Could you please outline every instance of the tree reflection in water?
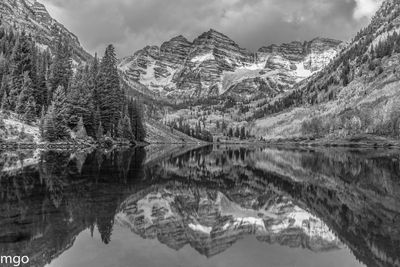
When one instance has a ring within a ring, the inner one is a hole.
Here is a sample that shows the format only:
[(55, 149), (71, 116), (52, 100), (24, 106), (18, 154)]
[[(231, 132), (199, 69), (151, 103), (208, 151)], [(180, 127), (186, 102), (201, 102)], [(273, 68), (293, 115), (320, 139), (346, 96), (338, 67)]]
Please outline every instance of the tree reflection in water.
[(2, 170), (0, 184), (0, 255), (28, 255), (33, 266), (43, 266), (59, 256), (74, 244), (76, 236), (86, 229), (99, 232), (105, 245), (113, 242), (112, 233), (115, 224), (127, 227), (134, 233), (145, 238), (152, 238), (174, 249), (189, 245), (208, 257), (220, 254), (244, 236), (253, 234), (261, 242), (273, 243), (293, 247), (301, 247), (318, 252), (349, 247), (357, 258), (367, 266), (399, 266), (400, 230), (400, 155), (394, 152), (388, 155), (387, 151), (347, 151), (336, 149), (291, 150), (250, 147), (209, 146), (195, 149), (178, 148), (172, 153), (160, 153), (155, 157), (151, 149), (142, 149), (84, 152), (31, 152), (5, 152), (1, 154), (0, 166)]

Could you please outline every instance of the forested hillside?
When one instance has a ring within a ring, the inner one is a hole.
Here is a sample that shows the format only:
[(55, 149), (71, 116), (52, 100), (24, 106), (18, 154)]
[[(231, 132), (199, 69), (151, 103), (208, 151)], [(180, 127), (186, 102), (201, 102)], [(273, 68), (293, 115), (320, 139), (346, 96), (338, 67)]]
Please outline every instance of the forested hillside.
[(389, 0), (384, 2), (368, 26), (360, 31), (347, 46), (324, 70), (308, 79), (297, 85), (292, 92), (280, 95), (267, 104), (259, 108), (259, 112), (263, 118), (256, 120), (253, 134), (267, 138), (303, 136), (310, 137), (332, 137), (337, 138), (365, 134), (395, 138), (400, 137), (400, 112), (399, 108), (400, 98), (400, 93), (397, 89), (400, 83), (399, 69), (400, 53), (400, 0)]
[[(142, 119), (143, 114), (142, 105), (133, 99), (126, 97), (120, 83), (117, 67), (117, 61), (114, 47), (109, 44), (101, 61), (96, 57), (90, 62), (74, 67), (72, 61), (74, 52), (66, 39), (60, 34), (54, 38), (53, 51), (46, 49), (36, 43), (30, 34), (13, 29), (0, 22), (0, 70), (1, 120), (8, 119), (11, 115), (29, 125), (35, 125), (39, 127), (42, 140), (51, 142), (72, 139), (86, 139), (101, 140), (109, 138), (131, 141), (143, 141), (146, 135)], [(3, 140), (7, 137), (7, 127), (0, 127)]]

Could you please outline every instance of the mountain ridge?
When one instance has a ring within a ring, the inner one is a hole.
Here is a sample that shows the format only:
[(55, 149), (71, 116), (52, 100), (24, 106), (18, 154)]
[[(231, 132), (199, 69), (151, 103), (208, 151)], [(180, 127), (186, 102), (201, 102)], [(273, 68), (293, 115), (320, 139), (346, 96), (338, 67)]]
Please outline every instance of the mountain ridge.
[[(318, 71), (332, 59), (341, 48), (342, 42), (326, 38), (316, 38), (309, 42), (294, 42), (290, 43), (298, 45), (297, 50), (286, 49), (285, 44), (263, 47), (254, 53), (241, 47), (226, 35), (211, 28), (197, 37), (191, 42), (182, 35), (175, 36), (159, 46), (149, 46), (137, 51), (131, 56), (123, 58), (119, 61), (119, 69), (124, 80), (134, 88), (137, 83), (145, 86), (159, 98), (168, 99), (175, 102), (177, 98), (182, 101), (199, 99), (216, 98), (226, 94), (236, 84), (224, 83), (227, 77), (232, 74), (240, 80), (245, 80), (245, 85), (240, 86), (249, 92), (245, 99), (258, 97), (258, 92), (265, 96), (282, 90), (309, 76)], [(312, 54), (319, 58), (316, 65), (310, 59), (306, 64), (305, 57)], [(295, 56), (288, 57), (286, 52), (291, 53)], [(255, 80), (255, 78), (260, 78), (262, 82)], [(299, 66), (301, 70), (294, 72)], [(324, 55), (325, 51), (330, 53)]]

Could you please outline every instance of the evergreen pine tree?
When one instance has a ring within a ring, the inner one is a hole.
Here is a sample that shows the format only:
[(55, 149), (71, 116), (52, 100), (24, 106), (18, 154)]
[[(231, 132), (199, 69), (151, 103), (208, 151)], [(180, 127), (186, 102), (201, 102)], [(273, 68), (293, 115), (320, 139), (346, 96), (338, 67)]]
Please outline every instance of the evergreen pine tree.
[(17, 103), (18, 98), (22, 89), (22, 85), (24, 81), (24, 73), (30, 73), (32, 70), (31, 49), (31, 45), (27, 36), (24, 30), (18, 37), (13, 50), (11, 58), (11, 64), (10, 68), (11, 78), (9, 81), (10, 85), (10, 95), (9, 93), (11, 108), (14, 109)]
[(18, 98), (15, 111), (19, 114), (21, 114), (21, 115), (25, 113), (25, 108), (27, 103), (31, 96), (32, 96), (33, 92), (32, 85), (33, 87), (32, 81), (28, 74), (28, 72), (25, 72), (23, 76), (23, 84), (22, 89), (18, 97)]
[(96, 110), (94, 113), (93, 120), (93, 124), (96, 128), (96, 133), (98, 128), (98, 127), (101, 122), (101, 116), (100, 109), (97, 105)]
[(30, 54), (31, 58), (31, 62), (32, 62), (30, 71), (29, 72), (29, 76), (31, 80), (32, 84), (31, 88), (32, 90), (32, 97), (33, 95), (36, 103), (36, 99), (35, 94), (37, 90), (38, 82), (38, 65), (40, 54), (39, 56), (40, 53), (37, 47), (35, 42), (31, 42), (30, 44), (31, 46), (30, 50), (31, 52)]
[(240, 137), (240, 132), (238, 127), (236, 127), (234, 134), (235, 137), (238, 138)]
[[(7, 72), (7, 60), (4, 55), (5, 54), (0, 51), (0, 89), (3, 90), (2, 85), (3, 77), (6, 76)], [(0, 92), (1, 93), (0, 95), (3, 95), (1, 91)], [(1, 41), (1, 37), (0, 39)]]
[(8, 111), (10, 109), (10, 105), (8, 96), (6, 91), (5, 90), (2, 100), (1, 108), (2, 112)]
[(71, 79), (73, 75), (72, 62), (72, 49), (67, 39), (64, 43), (64, 45), (62, 53), (63, 59), (62, 63), (63, 75), (62, 83), (61, 85), (65, 88), (69, 88), (69, 84)]
[[(146, 132), (142, 119), (143, 115), (142, 112), (142, 108), (138, 101), (134, 100), (135, 101), (131, 101), (130, 105), (128, 106), (129, 116), (131, 120), (131, 124), (132, 130), (136, 140), (140, 141), (144, 141), (144, 140), (146, 136)], [(181, 124), (181, 127), (180, 131), (185, 132)], [(182, 125), (182, 121), (180, 121), (180, 125), (181, 123)], [(186, 129), (186, 132), (191, 132), (189, 131), (191, 130), (187, 131)]]
[(93, 61), (91, 65), (90, 66), (90, 75), (94, 80), (97, 76), (99, 71), (99, 63), (97, 53), (95, 53), (95, 56)]
[(231, 128), (229, 128), (228, 133), (228, 137), (233, 137), (233, 129)]
[(120, 84), (118, 72), (117, 67), (117, 61), (114, 47), (111, 45), (109, 45), (106, 50), (105, 54), (102, 60), (99, 72), (98, 79), (98, 83), (96, 93), (97, 100), (101, 115), (101, 120), (103, 124), (105, 131), (110, 132), (112, 137), (114, 135), (113, 131), (117, 128), (118, 121), (121, 116), (121, 104), (123, 100), (123, 93)]
[(70, 89), (67, 96), (68, 109), (67, 112), (68, 126), (71, 128), (75, 128), (81, 117), (85, 122), (85, 126), (90, 136), (95, 136), (96, 130), (97, 125), (93, 118), (95, 114), (93, 102), (92, 93), (88, 85), (89, 73), (88, 69), (81, 68), (77, 72), (74, 78)]
[(46, 74), (47, 68), (46, 63), (46, 54), (42, 54), (38, 60), (38, 71), (36, 79), (36, 85), (34, 89), (33, 95), (34, 97), (39, 111), (42, 106), (46, 105), (47, 107), (48, 103), (48, 90), (46, 80)]
[(121, 119), (122, 125), (122, 137), (127, 140), (132, 141), (135, 139), (133, 134), (131, 125), (129, 117), (126, 114), (122, 120)]
[(124, 137), (123, 134), (124, 136), (123, 121), (122, 123), (123, 119), (121, 117), (118, 122), (117, 129), (117, 137), (122, 139)]
[(68, 137), (68, 129), (66, 119), (65, 117), (67, 109), (67, 104), (64, 87), (60, 86), (56, 89), (56, 90), (53, 95), (53, 99), (51, 105), (49, 109), (48, 114), (49, 115), (53, 125), (50, 126), (55, 128), (54, 135), (54, 139), (55, 137), (57, 141), (58, 140), (64, 139)]
[(4, 130), (2, 131), (6, 130), (6, 126), (4, 121), (4, 117), (1, 113), (0, 116), (0, 130)]
[(241, 127), (240, 134), (240, 139), (242, 139), (242, 140), (246, 138), (246, 132), (245, 127)]
[(72, 70), (71, 53), (70, 47), (68, 42), (65, 41), (59, 33), (56, 41), (54, 57), (51, 67), (51, 88), (53, 93), (61, 85), (66, 91), (69, 86), (70, 80), (73, 74)]
[(8, 96), (9, 90), (9, 76), (5, 74), (6, 75), (3, 75), (0, 86), (1, 86), (0, 92), (2, 97), (3, 95), (4, 97), (4, 93), (7, 93)]
[(348, 85), (350, 81), (349, 79), (350, 67), (349, 62), (347, 59), (343, 64), (341, 76), (342, 82), (343, 80), (343, 86), (347, 86)]
[(91, 91), (93, 103), (95, 107), (98, 107), (99, 106), (99, 102), (98, 85), (97, 81), (99, 73), (99, 63), (97, 55), (97, 52), (93, 61), (90, 66), (89, 70), (89, 74), (88, 85), (90, 91)]
[(34, 96), (31, 96), (28, 101), (28, 102), (25, 107), (25, 111), (23, 116), (24, 120), (25, 121), (29, 124), (31, 124), (36, 121), (36, 103), (33, 97)]
[(224, 131), (227, 129), (227, 125), (225, 121), (223, 121), (221, 125), (221, 130)]

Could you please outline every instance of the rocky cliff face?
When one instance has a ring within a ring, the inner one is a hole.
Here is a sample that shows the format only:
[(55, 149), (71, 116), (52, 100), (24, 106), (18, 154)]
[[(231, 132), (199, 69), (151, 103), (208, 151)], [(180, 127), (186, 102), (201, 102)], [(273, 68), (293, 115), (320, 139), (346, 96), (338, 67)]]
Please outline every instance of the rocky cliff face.
[[(236, 69), (232, 72), (225, 75), (224, 80), (226, 84), (224, 87), (227, 91), (227, 94), (235, 94), (237, 100), (250, 99), (259, 99), (260, 94), (255, 94), (248, 89), (251, 88), (262, 95), (270, 97), (282, 92), (288, 91), (297, 83), (309, 77), (324, 68), (337, 54), (343, 47), (342, 42), (336, 40), (324, 38), (317, 38), (308, 42), (292, 42), (287, 44), (275, 45), (260, 48), (255, 55), (255, 62), (250, 66)], [(256, 83), (252, 87), (249, 83)]]
[(287, 90), (297, 82), (313, 74), (329, 63), (329, 62), (341, 48), (341, 41), (319, 38), (306, 43), (294, 42), (289, 44), (275, 45), (261, 48), (257, 53), (252, 53), (242, 48), (227, 36), (214, 30), (210, 30), (197, 37), (192, 43), (182, 36), (176, 37), (158, 47), (154, 46), (149, 46), (137, 52), (133, 56), (122, 59), (119, 65), (123, 78), (133, 87), (137, 87), (138, 83), (147, 87), (156, 96), (174, 101), (178, 99), (182, 101), (186, 100), (214, 98), (221, 96), (232, 96), (243, 99), (257, 98), (260, 94), (266, 96), (274, 95), (282, 91)]
[(60, 23), (51, 17), (44, 5), (35, 0), (2, 0), (0, 3), (0, 13), (3, 23), (19, 30), (24, 30), (28, 32), (43, 49), (49, 48), (52, 49), (54, 44), (53, 39), (59, 34), (61, 34), (65, 41), (68, 41), (72, 47), (73, 51), (73, 58), (76, 63), (86, 62), (91, 58), (90, 54), (86, 52), (75, 35), (68, 30)]
[(257, 54), (259, 61), (266, 62), (265, 68), (286, 70), (287, 71), (296, 71), (298, 80), (322, 69), (331, 61), (342, 47), (342, 42), (336, 40), (324, 38), (317, 38), (311, 41), (302, 43), (297, 41), (285, 44), (279, 46), (275, 45), (260, 48)]

